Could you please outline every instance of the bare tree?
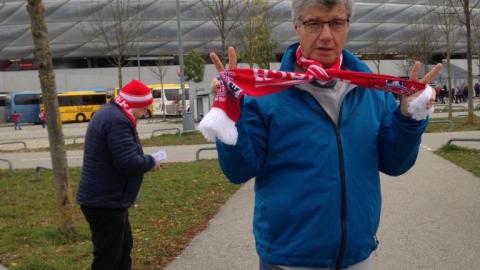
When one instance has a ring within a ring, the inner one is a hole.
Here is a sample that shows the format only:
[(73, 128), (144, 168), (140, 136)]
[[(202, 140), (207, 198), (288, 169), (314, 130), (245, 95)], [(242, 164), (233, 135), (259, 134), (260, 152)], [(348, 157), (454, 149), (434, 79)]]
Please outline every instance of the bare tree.
[(372, 38), (372, 45), (366, 50), (364, 55), (362, 56), (367, 60), (372, 60), (377, 70), (377, 73), (380, 73), (380, 68), (381, 60), (385, 59), (386, 53), (388, 49), (389, 45), (388, 47), (386, 40), (385, 42), (384, 35), (382, 29), (375, 29), (375, 31)]
[(275, 55), (274, 51), (278, 44), (272, 34), (272, 27), (273, 15), (269, 13), (268, 2), (264, 0), (248, 0), (246, 11), (246, 21), (240, 28), (238, 39), (240, 44), (240, 56), (242, 60), (247, 62), (252, 67), (256, 64), (261, 68), (268, 68), (271, 61), (275, 60)]
[(461, 23), (465, 26), (466, 30), (467, 48), (467, 59), (468, 81), (468, 110), (467, 123), (473, 124), (475, 120), (474, 108), (473, 103), (473, 86), (472, 51), (473, 44), (472, 35), (472, 15), (473, 9), (479, 5), (480, 1), (478, 0), (450, 0), (452, 6), (454, 6), (459, 19)]
[(474, 15), (473, 13), (472, 22), (473, 29), (472, 27), (474, 39), (473, 46), (477, 56), (477, 67), (479, 72), (479, 76), (477, 76), (477, 79), (480, 79), (480, 12), (477, 10), (477, 11)]
[(200, 0), (201, 3), (207, 10), (206, 16), (211, 20), (218, 30), (221, 41), (221, 58), (224, 59), (226, 58), (227, 48), (227, 40), (229, 36), (235, 29), (239, 27), (242, 22), (241, 19), (244, 14), (245, 10), (243, 7), (244, 2), (236, 0)]
[[(164, 67), (162, 65), (161, 59), (159, 59), (156, 61), (156, 65), (154, 67), (150, 67), (151, 72), (155, 74), (160, 81), (161, 89), (162, 106), (158, 109), (161, 109), (163, 116), (164, 121), (166, 118), (166, 110), (164, 96), (165, 96), (163, 92), (164, 92), (164, 80), (167, 73), (167, 69)], [(154, 108), (155, 111), (158, 108)]]
[(454, 9), (450, 0), (429, 0), (427, 8), (435, 17), (437, 21), (435, 25), (436, 29), (440, 32), (442, 37), (445, 42), (446, 46), (444, 48), (444, 55), (447, 60), (447, 69), (448, 75), (447, 82), (449, 107), (449, 111), (448, 115), (449, 119), (452, 119), (452, 105), (453, 101), (452, 90), (451, 59), (452, 54), (456, 44), (463, 34), (460, 28), (459, 22)]
[(142, 7), (140, 1), (136, 0), (116, 0), (103, 5), (99, 0), (97, 4), (99, 11), (94, 13), (90, 18), (89, 23), (89, 27), (83, 31), (85, 36), (89, 39), (91, 43), (104, 52), (111, 64), (117, 67), (118, 75), (118, 83), (120, 90), (123, 85), (122, 67), (127, 63), (128, 55), (134, 55), (138, 37), (144, 25), (142, 18)]
[(45, 21), (45, 7), (42, 0), (28, 0), (27, 8), (30, 18), (31, 26), (31, 30), (34, 46), (34, 55), (37, 66), (39, 70), (39, 78), (47, 116), (47, 127), (50, 146), (50, 151), (57, 195), (57, 202), (60, 213), (60, 226), (65, 232), (70, 233), (74, 231), (75, 227), (73, 216), (73, 207), (70, 183), (70, 177), (68, 169), (63, 131), (58, 110), (58, 100), (56, 92), (56, 85), (52, 59), (50, 48), (50, 42), (48, 36), (48, 32)]
[(409, 27), (412, 32), (412, 37), (409, 44), (410, 48), (410, 55), (415, 59), (421, 61), (424, 65), (424, 74), (427, 74), (428, 70), (428, 65), (431, 61), (433, 52), (437, 47), (436, 30), (433, 22), (427, 20), (421, 21), (417, 24), (413, 24)]
[(410, 74), (411, 69), (415, 62), (415, 60), (411, 58), (410, 53), (408, 53), (404, 56), (407, 57), (399, 62), (395, 62), (395, 64), (402, 72), (402, 77), (409, 77), (409, 72)]

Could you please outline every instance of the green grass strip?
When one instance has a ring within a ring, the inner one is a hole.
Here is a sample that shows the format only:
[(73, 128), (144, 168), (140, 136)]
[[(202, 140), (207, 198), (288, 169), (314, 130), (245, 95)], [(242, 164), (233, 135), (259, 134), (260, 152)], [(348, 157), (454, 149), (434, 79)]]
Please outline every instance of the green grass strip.
[(457, 146), (453, 144), (445, 145), (441, 148), (434, 152), (441, 156), (466, 170), (471, 172), (478, 177), (480, 177), (480, 150), (476, 149), (473, 149), (462, 147)]
[[(159, 172), (147, 173), (137, 202), (130, 210), (130, 219), (134, 236), (133, 261), (133, 269), (161, 269), (181, 251), (193, 236), (206, 227), (209, 221), (226, 201), (239, 187), (229, 183), (222, 173), (216, 160), (204, 160), (199, 162), (183, 163), (165, 163)], [(11, 173), (6, 170), (0, 170), (0, 234), (0, 263), (12, 270), (22, 269), (49, 270), (72, 270), (89, 269), (92, 257), (92, 247), (88, 226), (78, 206), (75, 203), (76, 234), (67, 236), (59, 230), (57, 225), (58, 213), (55, 202), (55, 191), (51, 172), (43, 172), (39, 181), (35, 180), (35, 170), (15, 170)], [(80, 175), (80, 168), (71, 168), (72, 189), (75, 196)]]

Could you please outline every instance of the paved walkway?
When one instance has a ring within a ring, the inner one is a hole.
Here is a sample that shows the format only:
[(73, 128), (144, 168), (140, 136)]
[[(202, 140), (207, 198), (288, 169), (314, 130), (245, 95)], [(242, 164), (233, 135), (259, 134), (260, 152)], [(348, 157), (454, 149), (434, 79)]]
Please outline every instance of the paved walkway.
[[(382, 174), (383, 204), (382, 219), (378, 235), (381, 247), (373, 254), (372, 269), (379, 270), (403, 270), (428, 269), (449, 270), (456, 269), (471, 270), (480, 269), (480, 178), (435, 155), (430, 151), (445, 143), (453, 135), (459, 137), (480, 137), (480, 132), (461, 132), (445, 134), (425, 134), (418, 160), (414, 168), (401, 177), (390, 177)], [(258, 269), (258, 262), (251, 230), (253, 199), (253, 181), (249, 181), (233, 196), (210, 223), (206, 230), (195, 237), (179, 257), (168, 266), (166, 270), (233, 270)]]

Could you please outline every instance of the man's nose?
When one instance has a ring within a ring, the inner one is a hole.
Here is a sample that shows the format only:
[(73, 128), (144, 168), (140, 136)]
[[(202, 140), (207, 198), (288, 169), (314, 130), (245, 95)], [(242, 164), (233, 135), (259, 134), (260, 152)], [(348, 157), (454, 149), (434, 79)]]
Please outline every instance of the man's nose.
[(333, 34), (331, 30), (330, 25), (328, 23), (324, 23), (324, 24), (319, 34), (319, 39), (323, 41), (327, 40), (331, 40), (333, 38)]

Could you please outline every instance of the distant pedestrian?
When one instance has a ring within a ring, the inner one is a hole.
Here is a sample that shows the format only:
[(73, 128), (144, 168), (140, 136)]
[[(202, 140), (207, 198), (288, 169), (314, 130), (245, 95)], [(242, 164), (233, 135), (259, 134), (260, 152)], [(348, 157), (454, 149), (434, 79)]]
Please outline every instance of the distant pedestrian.
[(436, 98), (435, 102), (438, 103), (440, 101), (441, 97), (442, 86), (438, 84), (434, 87), (434, 89), (436, 93)]
[(474, 87), (475, 92), (475, 96), (479, 98), (480, 98), (480, 82), (477, 82)]
[(16, 111), (13, 111), (15, 112), (11, 115), (11, 119), (14, 123), (14, 130), (20, 130), (22, 129), (20, 123), (21, 118), (21, 114)]
[(440, 102), (441, 104), (445, 104), (445, 98), (449, 99), (448, 98), (448, 93), (447, 86), (444, 84), (442, 88), (440, 94), (441, 92), (440, 97)]
[(463, 94), (462, 90), (461, 92), (459, 87), (454, 87), (453, 91), (455, 98), (455, 103), (461, 103), (463, 99)]
[(462, 97), (463, 102), (467, 102), (468, 100), (468, 95), (469, 89), (467, 83), (465, 83), (463, 90), (462, 96), (463, 98)]
[(42, 109), (41, 109), (39, 114), (38, 117), (42, 126), (42, 128), (45, 128), (46, 120), (46, 115), (44, 110)]

